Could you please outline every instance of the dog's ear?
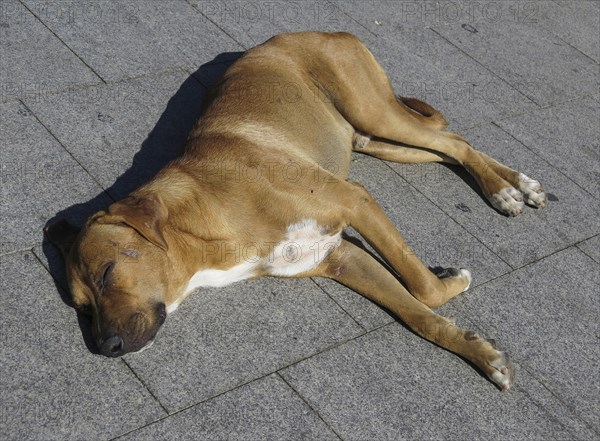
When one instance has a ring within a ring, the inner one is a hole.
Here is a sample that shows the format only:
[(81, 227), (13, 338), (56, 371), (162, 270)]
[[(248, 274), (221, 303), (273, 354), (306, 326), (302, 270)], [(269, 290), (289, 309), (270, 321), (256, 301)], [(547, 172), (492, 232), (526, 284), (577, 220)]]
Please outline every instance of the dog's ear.
[(167, 252), (168, 246), (163, 235), (163, 229), (166, 223), (168, 215), (167, 209), (160, 198), (154, 194), (148, 196), (129, 196), (111, 205), (108, 209), (108, 214), (97, 218), (97, 222), (106, 224), (119, 223), (123, 223), (135, 229), (139, 234), (152, 243)]
[(64, 258), (66, 258), (81, 228), (73, 225), (63, 219), (45, 228), (44, 227), (44, 232), (49, 241), (59, 248)]

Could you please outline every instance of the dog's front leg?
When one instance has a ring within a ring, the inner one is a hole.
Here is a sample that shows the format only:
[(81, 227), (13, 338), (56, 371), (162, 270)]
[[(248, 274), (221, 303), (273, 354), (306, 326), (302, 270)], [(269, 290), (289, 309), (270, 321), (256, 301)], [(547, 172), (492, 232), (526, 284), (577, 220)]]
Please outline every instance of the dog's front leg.
[(380, 206), (365, 188), (357, 184), (345, 181), (343, 187), (338, 185), (335, 192), (332, 196), (343, 215), (346, 224), (355, 228), (401, 277), (411, 294), (420, 301), (430, 307), (436, 307), (443, 304), (453, 297), (468, 289), (471, 281), (471, 276), (469, 271), (462, 269), (448, 269), (438, 276), (431, 272), (415, 254)]
[(502, 390), (507, 390), (512, 386), (514, 379), (514, 369), (509, 362), (507, 355), (495, 349), (492, 344), (473, 333), (459, 328), (451, 321), (435, 313), (428, 307), (414, 298), (395, 277), (374, 258), (365, 251), (348, 241), (342, 240), (342, 244), (308, 275), (326, 277), (336, 280), (391, 311), (420, 336), (464, 357), (474, 363)]

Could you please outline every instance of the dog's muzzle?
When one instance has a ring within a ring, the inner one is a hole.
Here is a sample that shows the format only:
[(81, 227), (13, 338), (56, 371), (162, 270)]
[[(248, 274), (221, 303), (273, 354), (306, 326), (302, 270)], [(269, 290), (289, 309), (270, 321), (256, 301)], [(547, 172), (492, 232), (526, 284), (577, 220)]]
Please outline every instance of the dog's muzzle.
[(164, 303), (159, 303), (156, 307), (156, 315), (152, 326), (147, 329), (142, 335), (136, 338), (132, 338), (126, 334), (115, 332), (97, 341), (97, 344), (100, 354), (109, 357), (118, 357), (131, 352), (138, 352), (150, 346), (154, 339), (160, 327), (164, 322), (167, 315), (166, 308)]

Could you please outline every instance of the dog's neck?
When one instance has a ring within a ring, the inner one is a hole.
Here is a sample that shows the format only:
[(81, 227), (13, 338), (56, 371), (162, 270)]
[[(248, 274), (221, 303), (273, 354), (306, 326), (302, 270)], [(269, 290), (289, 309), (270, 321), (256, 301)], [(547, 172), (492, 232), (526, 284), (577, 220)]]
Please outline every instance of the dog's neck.
[(214, 193), (214, 185), (208, 185), (206, 180), (211, 178), (203, 170), (199, 171), (195, 165), (182, 161), (175, 161), (170, 164), (150, 182), (136, 191), (137, 194), (152, 193), (159, 196), (168, 213), (162, 232), (168, 245), (169, 258), (176, 273), (175, 291), (183, 290), (191, 278), (197, 271), (210, 268), (225, 269), (236, 264), (237, 256), (231, 250), (244, 239), (235, 234), (235, 228), (224, 222), (231, 218), (223, 215), (222, 211), (233, 204)]

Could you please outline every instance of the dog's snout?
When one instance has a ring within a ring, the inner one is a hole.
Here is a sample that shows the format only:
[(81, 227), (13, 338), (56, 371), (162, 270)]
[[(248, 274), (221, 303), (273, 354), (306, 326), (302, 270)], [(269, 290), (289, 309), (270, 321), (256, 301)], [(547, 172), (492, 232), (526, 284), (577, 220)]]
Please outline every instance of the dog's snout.
[(100, 347), (100, 351), (103, 355), (111, 357), (116, 357), (122, 355), (124, 352), (124, 343), (122, 339), (119, 335), (115, 335), (110, 337), (104, 341)]

